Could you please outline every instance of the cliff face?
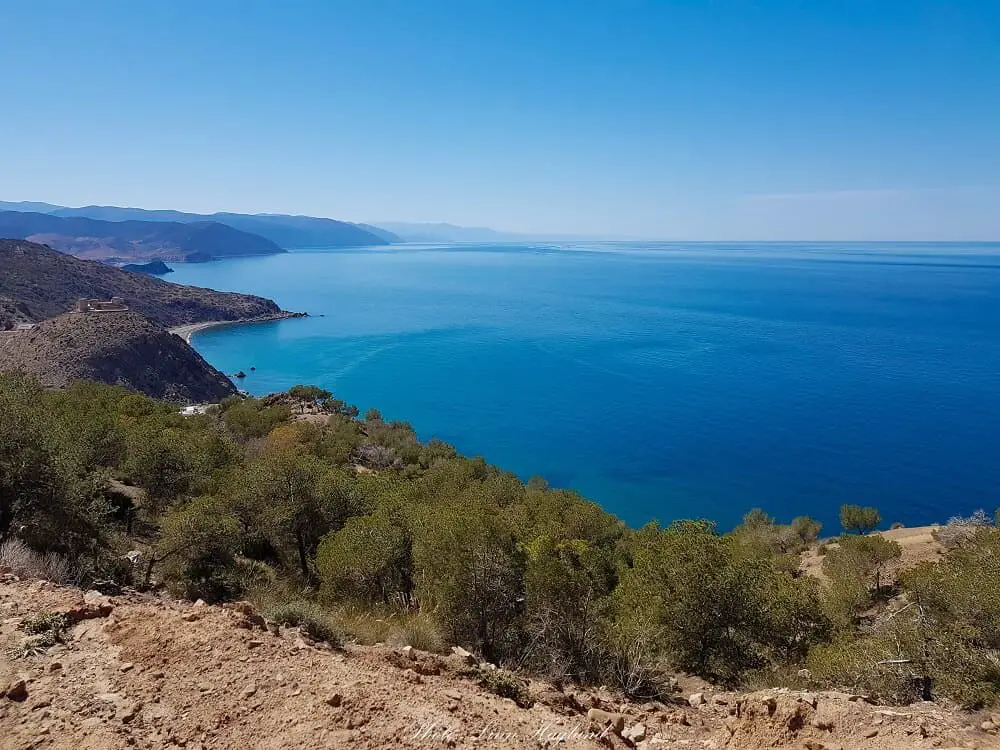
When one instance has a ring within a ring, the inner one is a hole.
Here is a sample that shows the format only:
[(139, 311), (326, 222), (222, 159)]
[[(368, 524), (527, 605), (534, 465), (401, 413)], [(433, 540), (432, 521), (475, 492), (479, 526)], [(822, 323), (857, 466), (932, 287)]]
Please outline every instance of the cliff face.
[(38, 321), (68, 312), (79, 298), (109, 299), (114, 296), (122, 297), (131, 309), (165, 327), (216, 320), (233, 320), (271, 315), (282, 311), (273, 301), (260, 297), (173, 284), (144, 274), (132, 273), (99, 263), (75, 258), (42, 245), (20, 240), (0, 240), (0, 298), (8, 298), (26, 305)]
[(75, 380), (87, 379), (123, 386), (162, 400), (189, 403), (216, 402), (238, 391), (232, 382), (207, 362), (179, 337), (171, 334), (134, 312), (95, 312), (62, 315), (43, 322), (28, 331), (0, 333), (0, 371), (18, 371), (34, 376), (45, 386), (59, 388)]

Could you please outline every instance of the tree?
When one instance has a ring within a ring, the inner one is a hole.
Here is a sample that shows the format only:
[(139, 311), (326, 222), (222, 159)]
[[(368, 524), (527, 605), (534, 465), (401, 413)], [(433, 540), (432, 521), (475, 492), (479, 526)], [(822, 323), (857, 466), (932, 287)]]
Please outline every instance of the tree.
[(325, 593), (335, 598), (342, 596), (372, 603), (379, 602), (388, 605), (396, 594), (400, 595), (405, 603), (409, 603), (413, 588), (411, 541), (399, 523), (384, 513), (349, 518), (342, 528), (324, 537), (317, 550), (316, 563)]
[(637, 532), (628, 547), (632, 565), (623, 571), (613, 596), (614, 612), (609, 635), (618, 644), (630, 644), (640, 637), (648, 639), (647, 650), (667, 658), (677, 667), (727, 685), (736, 685), (746, 672), (803, 657), (809, 644), (823, 635), (828, 625), (821, 611), (815, 581), (795, 578), (775, 568), (768, 558), (745, 556), (736, 538), (718, 535), (711, 523), (683, 521), (661, 530), (653, 524)]
[(826, 608), (832, 620), (843, 629), (852, 629), (858, 615), (873, 604), (873, 596), (879, 594), (883, 585), (882, 575), (886, 563), (901, 556), (901, 548), (897, 543), (878, 535), (854, 536), (845, 534), (840, 538), (838, 547), (829, 549), (823, 561), (823, 571), (830, 581), (826, 596)]
[(445, 636), (453, 642), (471, 647), (492, 661), (518, 654), (523, 643), (522, 615), (524, 594), (524, 556), (513, 535), (495, 510), (470, 491), (449, 500), (415, 510), (413, 550), (417, 593), (421, 608), (433, 613)]
[(144, 583), (148, 586), (155, 565), (161, 565), (163, 578), (179, 595), (194, 599), (199, 597), (211, 602), (239, 595), (230, 574), (235, 564), (235, 557), (240, 545), (240, 525), (225, 503), (214, 497), (200, 497), (173, 509), (164, 516), (161, 528), (161, 536), (148, 562)]
[(325, 401), (332, 397), (332, 393), (316, 386), (308, 385), (296, 385), (289, 389), (288, 394), (295, 398), (314, 402)]
[(845, 531), (853, 531), (859, 534), (866, 534), (876, 529), (881, 522), (881, 516), (876, 508), (845, 504), (840, 507), (840, 518), (841, 524)]
[(528, 642), (527, 660), (537, 670), (551, 677), (569, 677), (577, 680), (600, 679), (604, 654), (600, 639), (600, 611), (615, 582), (614, 568), (609, 554), (583, 540), (558, 541), (548, 537), (540, 537), (528, 545), (528, 561), (525, 575), (526, 627)]

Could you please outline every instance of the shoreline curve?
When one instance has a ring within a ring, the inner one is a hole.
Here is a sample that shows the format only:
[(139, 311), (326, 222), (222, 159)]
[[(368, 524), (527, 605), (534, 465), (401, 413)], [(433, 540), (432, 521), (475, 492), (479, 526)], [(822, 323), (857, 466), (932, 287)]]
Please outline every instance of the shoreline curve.
[(263, 323), (294, 318), (307, 317), (307, 313), (282, 312), (277, 314), (232, 320), (225, 320), (207, 321), (168, 328), (168, 332), (182, 338), (187, 344), (191, 346), (193, 336), (197, 333), (212, 328), (224, 326), (258, 323)]

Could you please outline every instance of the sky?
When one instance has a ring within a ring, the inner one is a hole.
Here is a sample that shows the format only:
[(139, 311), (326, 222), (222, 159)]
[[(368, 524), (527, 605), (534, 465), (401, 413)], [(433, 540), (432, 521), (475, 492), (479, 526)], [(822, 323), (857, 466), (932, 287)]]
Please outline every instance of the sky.
[(0, 0), (0, 200), (35, 200), (67, 205), (105, 204), (198, 211), (276, 212), (316, 215), (355, 221), (440, 221), (526, 233), (676, 240), (1000, 240), (1000, 3), (995, 0), (686, 0), (411, 0), (285, 0), (148, 0)]

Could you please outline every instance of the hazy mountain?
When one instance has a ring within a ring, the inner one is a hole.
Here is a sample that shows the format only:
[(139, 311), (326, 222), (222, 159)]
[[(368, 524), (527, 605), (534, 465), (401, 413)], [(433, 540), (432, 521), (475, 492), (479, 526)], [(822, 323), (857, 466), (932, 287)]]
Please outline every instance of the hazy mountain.
[(379, 222), (378, 226), (393, 233), (407, 242), (492, 242), (515, 241), (524, 237), (511, 233), (506, 233), (483, 227), (465, 227), (444, 223)]
[(46, 244), (61, 251), (89, 259), (150, 260), (207, 260), (215, 258), (283, 253), (283, 249), (269, 239), (217, 222), (106, 221), (82, 217), (64, 217), (47, 213), (2, 211), (0, 215), (0, 237), (15, 239), (29, 239)]
[(0, 211), (14, 211), (27, 212), (48, 213), (63, 208), (60, 206), (39, 202), (22, 201), (14, 202), (0, 201)]
[(218, 222), (242, 231), (252, 233), (268, 239), (285, 249), (313, 247), (355, 247), (386, 244), (400, 241), (398, 237), (382, 229), (324, 218), (275, 214), (245, 214), (222, 212), (207, 215), (168, 210), (153, 210), (107, 206), (88, 206), (79, 208), (54, 207), (50, 214), (65, 217), (80, 217), (115, 222), (132, 221), (189, 223), (206, 222)]

